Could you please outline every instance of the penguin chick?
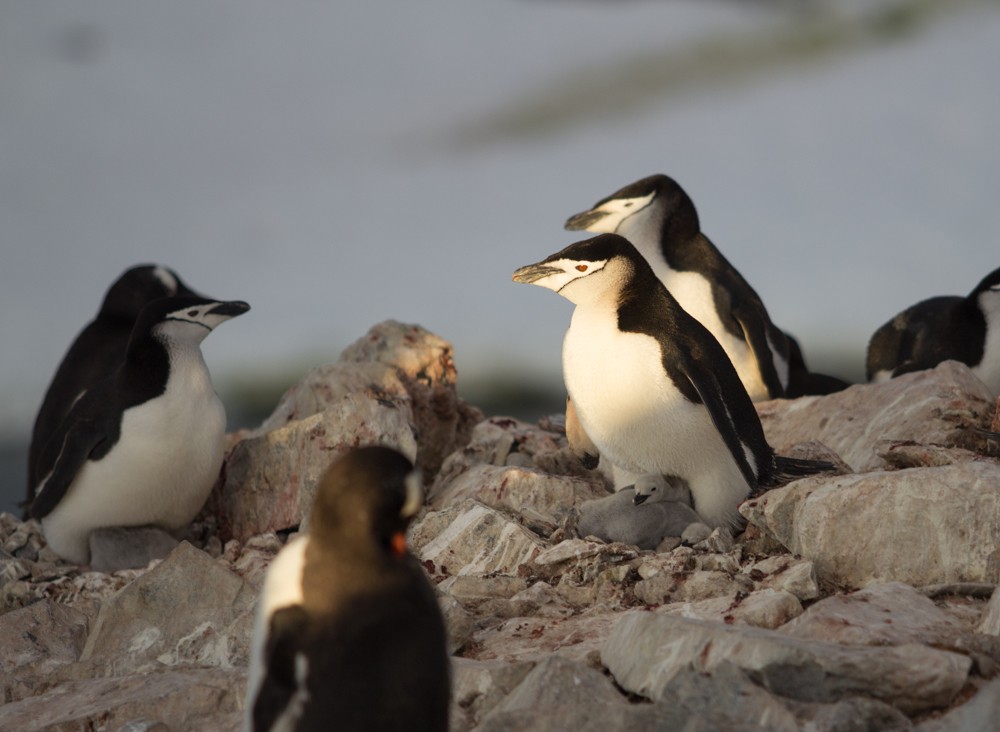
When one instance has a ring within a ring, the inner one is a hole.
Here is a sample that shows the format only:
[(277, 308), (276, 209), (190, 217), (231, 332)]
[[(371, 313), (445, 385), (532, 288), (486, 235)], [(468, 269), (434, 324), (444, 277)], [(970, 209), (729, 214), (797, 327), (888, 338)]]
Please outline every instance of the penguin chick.
[(783, 397), (789, 382), (789, 345), (785, 334), (773, 324), (761, 299), (738, 271), (700, 230), (699, 218), (693, 201), (675, 180), (660, 173), (644, 178), (626, 186), (598, 202), (590, 209), (570, 217), (564, 225), (567, 230), (584, 230), (596, 233), (616, 233), (628, 239), (638, 250), (683, 309), (705, 326), (719, 342), (732, 362), (751, 399), (757, 401)]
[(673, 502), (681, 502), (690, 506), (691, 501), (689, 488), (682, 482), (677, 480), (669, 481), (662, 475), (654, 474), (648, 474), (640, 477), (633, 486), (634, 494), (633, 505), (640, 505), (644, 503)]
[(42, 452), (38, 464), (40, 480), (29, 513), (40, 520), (49, 547), (66, 560), (85, 565), (89, 560), (89, 534), (96, 528), (153, 525), (175, 532), (187, 525), (200, 510), (222, 466), (226, 420), (224, 407), (216, 394), (199, 345), (214, 327), (250, 309), (242, 301), (222, 302), (187, 296), (160, 298), (144, 307), (133, 329), (124, 360), (113, 374), (83, 392)]
[[(675, 479), (669, 483), (662, 475), (641, 476), (634, 486), (628, 486), (609, 496), (584, 502), (579, 508), (578, 533), (582, 536), (595, 536), (605, 541), (618, 542), (634, 545), (642, 549), (654, 549), (668, 536), (681, 537), (688, 527), (701, 521), (698, 515), (690, 506), (688, 489), (683, 483)], [(640, 496), (639, 489), (646, 491)]]
[(405, 530), (422, 505), (420, 479), (409, 460), (392, 448), (366, 447), (352, 450), (332, 464), (320, 479), (307, 534), (291, 541), (277, 556), (268, 571), (257, 613), (244, 728), (248, 732), (343, 730), (423, 730), (445, 732), (448, 728), (450, 685), (445, 628), (433, 589), (421, 565), (406, 549)]
[(123, 359), (132, 329), (143, 307), (156, 298), (178, 296), (200, 296), (186, 285), (174, 271), (159, 265), (146, 264), (133, 267), (125, 271), (108, 289), (97, 314), (78, 334), (62, 359), (50, 383), (36, 417), (29, 447), (28, 459), (26, 505), (30, 503), (39, 479), (37, 464), (41, 452), (68, 413), (72, 405), (82, 392), (113, 373)]
[(696, 512), (711, 526), (738, 527), (742, 521), (736, 507), (752, 492), (785, 479), (833, 469), (829, 463), (797, 460), (776, 456), (764, 436), (756, 410), (726, 353), (708, 330), (679, 305), (639, 252), (622, 236), (606, 234), (571, 245), (538, 263), (517, 269), (512, 278), (517, 282), (534, 284), (552, 289), (576, 305), (563, 345), (563, 377), (583, 429), (605, 457), (617, 467), (636, 474), (675, 475), (689, 485)]
[(955, 360), (966, 364), (994, 394), (1000, 394), (1000, 268), (989, 273), (967, 296), (939, 296), (922, 301), (906, 309), (876, 330), (868, 343), (866, 369), (868, 381), (881, 382), (902, 374), (932, 368), (946, 360)]

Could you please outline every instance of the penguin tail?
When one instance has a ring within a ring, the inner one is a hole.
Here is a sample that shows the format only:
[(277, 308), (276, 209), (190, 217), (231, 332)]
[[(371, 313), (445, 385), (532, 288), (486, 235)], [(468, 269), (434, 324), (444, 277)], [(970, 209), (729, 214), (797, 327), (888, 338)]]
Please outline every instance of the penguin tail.
[(838, 471), (838, 467), (829, 461), (801, 459), (775, 455), (774, 462), (774, 469), (770, 477), (773, 482), (769, 482), (769, 485), (780, 485), (801, 478), (823, 473), (832, 473)]

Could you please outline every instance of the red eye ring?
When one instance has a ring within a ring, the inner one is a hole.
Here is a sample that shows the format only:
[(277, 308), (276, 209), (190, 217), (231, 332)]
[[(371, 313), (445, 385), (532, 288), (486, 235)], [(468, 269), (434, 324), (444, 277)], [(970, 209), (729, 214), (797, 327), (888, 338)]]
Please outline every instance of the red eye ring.
[(575, 267), (575, 269), (581, 272), (583, 272), (587, 271), (588, 267), (588, 266), (584, 264), (580, 264)]

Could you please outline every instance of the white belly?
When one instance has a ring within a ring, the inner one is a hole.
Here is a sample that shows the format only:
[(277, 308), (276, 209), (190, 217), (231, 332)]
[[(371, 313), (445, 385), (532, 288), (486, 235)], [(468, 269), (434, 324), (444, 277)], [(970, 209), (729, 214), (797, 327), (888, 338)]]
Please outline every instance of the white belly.
[(181, 529), (192, 520), (205, 502), (220, 470), (224, 451), (225, 411), (213, 388), (199, 352), (197, 362), (188, 359), (173, 368), (166, 392), (157, 398), (126, 411), (123, 415), (120, 440), (103, 459), (85, 464), (56, 508), (42, 519), (43, 530), (51, 548), (68, 560), (82, 564), (89, 562), (89, 534), (95, 529), (104, 527), (154, 525), (173, 531)]
[[(732, 362), (751, 399), (756, 402), (769, 399), (770, 395), (760, 375), (760, 368), (752, 351), (742, 336), (736, 337), (726, 329), (718, 316), (709, 281), (703, 275), (693, 272), (679, 272), (669, 267), (660, 253), (658, 237), (648, 236), (644, 227), (637, 230), (630, 229), (622, 234), (630, 239), (651, 266), (657, 276), (685, 311), (704, 325), (721, 345)], [(782, 384), (787, 386), (788, 376), (788, 364), (775, 355), (775, 366)], [(772, 345), (772, 354), (776, 352)]]
[(735, 507), (749, 494), (749, 487), (715, 427), (707, 410), (686, 400), (667, 378), (663, 369), (659, 344), (650, 337), (638, 334), (623, 334), (616, 329), (614, 313), (578, 306), (564, 342), (564, 377), (581, 423), (604, 457), (621, 470), (635, 474), (655, 473), (679, 476), (689, 483), (697, 512), (709, 523), (715, 526), (734, 523), (739, 520)]

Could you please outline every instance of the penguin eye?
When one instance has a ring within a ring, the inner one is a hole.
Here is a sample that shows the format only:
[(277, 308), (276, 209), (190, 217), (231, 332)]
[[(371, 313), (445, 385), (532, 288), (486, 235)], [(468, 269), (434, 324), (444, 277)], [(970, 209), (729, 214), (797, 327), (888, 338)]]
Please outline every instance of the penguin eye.
[(195, 317), (199, 314), (197, 309), (192, 309), (194, 310), (189, 310), (188, 313), (189, 317)]
[(580, 264), (575, 267), (575, 269), (581, 272), (583, 272), (587, 271), (588, 267), (588, 266), (584, 264)]
[(625, 202), (624, 205), (625, 208), (632, 207), (634, 204), (634, 202), (628, 201), (630, 202)]

